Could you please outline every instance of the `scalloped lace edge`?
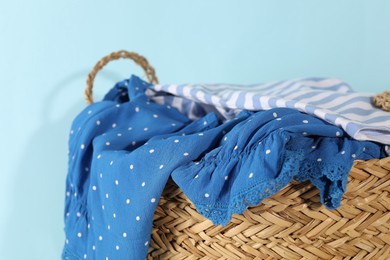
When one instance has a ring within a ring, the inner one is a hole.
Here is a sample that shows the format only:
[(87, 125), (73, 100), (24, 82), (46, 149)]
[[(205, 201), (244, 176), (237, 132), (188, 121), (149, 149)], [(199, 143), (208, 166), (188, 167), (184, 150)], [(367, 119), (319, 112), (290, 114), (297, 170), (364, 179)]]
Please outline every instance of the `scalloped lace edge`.
[[(342, 195), (345, 191), (346, 181), (349, 172), (342, 165), (320, 164), (321, 173), (317, 176), (308, 174), (307, 170), (312, 166), (308, 163), (304, 163), (305, 160), (303, 151), (296, 151), (286, 150), (284, 155), (285, 159), (283, 166), (277, 178), (269, 181), (255, 183), (251, 187), (247, 188), (232, 196), (229, 204), (225, 208), (219, 204), (215, 205), (198, 203), (194, 203), (197, 210), (205, 217), (209, 219), (216, 225), (221, 225), (226, 226), (229, 222), (233, 214), (241, 214), (249, 207), (259, 205), (263, 199), (270, 197), (286, 186), (294, 178), (299, 181), (303, 181), (309, 179), (321, 192), (321, 201), (327, 208), (332, 209), (337, 208), (340, 204)], [(330, 190), (326, 188), (325, 182), (332, 184), (336, 183), (337, 189)], [(341, 180), (342, 185), (338, 184)]]

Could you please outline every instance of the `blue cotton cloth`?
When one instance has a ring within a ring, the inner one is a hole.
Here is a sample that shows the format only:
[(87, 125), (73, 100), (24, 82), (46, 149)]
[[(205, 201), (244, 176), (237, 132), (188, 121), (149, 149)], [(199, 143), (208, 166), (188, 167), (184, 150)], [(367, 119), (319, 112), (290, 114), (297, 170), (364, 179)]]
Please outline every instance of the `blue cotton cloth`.
[(154, 212), (166, 183), (170, 175), (196, 206), (197, 210), (216, 224), (226, 225), (234, 213), (241, 213), (249, 206), (256, 205), (285, 186), (294, 178), (300, 181), (308, 179), (320, 189), (321, 201), (328, 209), (337, 208), (346, 189), (348, 173), (355, 159), (381, 158), (385, 155), (381, 146), (371, 142), (353, 140), (341, 129), (322, 120), (292, 109), (280, 108), (257, 112), (244, 111), (231, 120), (222, 123), (217, 113), (211, 112), (196, 120), (191, 120), (182, 113), (168, 105), (162, 105), (151, 101), (145, 93), (150, 85), (134, 76), (129, 80), (118, 83), (106, 96), (103, 101), (90, 105), (76, 117), (72, 125), (69, 142), (69, 168), (66, 186), (65, 225), (66, 239), (62, 259), (145, 259), (149, 246)]

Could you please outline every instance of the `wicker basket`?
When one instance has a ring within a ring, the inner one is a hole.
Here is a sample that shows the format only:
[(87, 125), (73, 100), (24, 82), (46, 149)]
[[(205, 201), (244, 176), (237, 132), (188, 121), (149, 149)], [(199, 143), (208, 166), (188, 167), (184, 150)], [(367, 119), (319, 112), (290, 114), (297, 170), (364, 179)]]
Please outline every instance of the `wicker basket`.
[(390, 259), (390, 157), (380, 160), (374, 159), (366, 162), (362, 161), (355, 163), (350, 173), (348, 187), (339, 209), (330, 211), (320, 203), (319, 191), (308, 182), (300, 183), (292, 183), (273, 196), (264, 200), (260, 205), (247, 209), (243, 215), (234, 215), (231, 221), (226, 227), (213, 225), (211, 221), (205, 218), (197, 212), (192, 204), (172, 180), (165, 189), (155, 213), (151, 247), (149, 253), (149, 259), (298, 259), (342, 259), (356, 257), (353, 259)]
[[(350, 173), (346, 192), (338, 210), (328, 210), (320, 202), (319, 191), (308, 182), (290, 184), (274, 195), (255, 207), (248, 208), (243, 215), (234, 215), (231, 221), (226, 227), (213, 225), (211, 221), (205, 218), (196, 211), (194, 206), (172, 180), (168, 182), (155, 213), (151, 244), (149, 251), (148, 259), (353, 259), (390, 259), (390, 156), (381, 160), (375, 159), (368, 161), (356, 161)], [(108, 55), (98, 62), (88, 77), (85, 95), (88, 103), (92, 103), (92, 84), (97, 72), (111, 60), (122, 58), (131, 58), (144, 69), (149, 81), (158, 83), (154, 71), (145, 58), (135, 53), (120, 51)], [(385, 93), (375, 99), (375, 103), (385, 109), (389, 102)]]

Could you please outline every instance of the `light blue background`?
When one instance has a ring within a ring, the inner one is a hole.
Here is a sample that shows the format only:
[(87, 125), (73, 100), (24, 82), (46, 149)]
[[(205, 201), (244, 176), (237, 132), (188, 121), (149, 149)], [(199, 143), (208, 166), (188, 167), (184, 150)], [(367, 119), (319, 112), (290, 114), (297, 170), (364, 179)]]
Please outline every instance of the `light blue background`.
[[(318, 1), (310, 0), (286, 1), (229, 1), (225, 0), (199, 1), (93, 1), (89, 0), (67, 1), (0, 1), (0, 38), (1, 142), (3, 146), (0, 153), (0, 259), (59, 259), (64, 239), (62, 216), (65, 178), (67, 169), (67, 135), (72, 118), (84, 107), (83, 94), (86, 75), (98, 59), (114, 50), (125, 49), (138, 52), (146, 56), (155, 68), (161, 83), (205, 82), (253, 83), (307, 76), (329, 76), (341, 78), (350, 83), (355, 90), (369, 92), (381, 92), (390, 88), (390, 2), (385, 0), (379, 1), (342, 1), (338, 0)], [(141, 74), (141, 70), (128, 61), (118, 61), (111, 64), (96, 78), (96, 96), (100, 97), (116, 82), (134, 73)]]

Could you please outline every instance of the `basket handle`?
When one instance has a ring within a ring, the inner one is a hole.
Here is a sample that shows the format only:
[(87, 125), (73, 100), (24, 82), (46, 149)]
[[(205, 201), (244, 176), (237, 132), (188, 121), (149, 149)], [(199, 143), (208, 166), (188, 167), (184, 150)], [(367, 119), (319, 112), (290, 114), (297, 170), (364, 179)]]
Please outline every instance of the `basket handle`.
[(105, 65), (111, 61), (121, 59), (119, 58), (124, 58), (133, 60), (137, 64), (142, 67), (149, 82), (154, 84), (158, 84), (158, 80), (155, 74), (155, 71), (153, 67), (149, 65), (147, 59), (140, 55), (134, 52), (129, 52), (125, 50), (120, 50), (112, 53), (104, 57), (97, 62), (87, 77), (86, 84), (85, 95), (85, 99), (87, 104), (93, 104), (93, 83), (96, 75)]
[(390, 111), (390, 91), (386, 91), (380, 94), (376, 94), (378, 95), (374, 96), (373, 101), (374, 105), (384, 110), (385, 111)]

